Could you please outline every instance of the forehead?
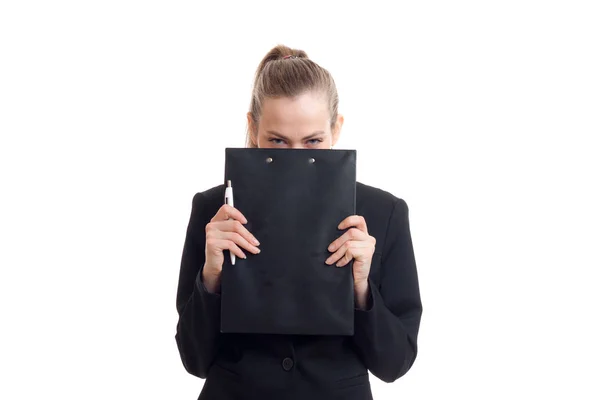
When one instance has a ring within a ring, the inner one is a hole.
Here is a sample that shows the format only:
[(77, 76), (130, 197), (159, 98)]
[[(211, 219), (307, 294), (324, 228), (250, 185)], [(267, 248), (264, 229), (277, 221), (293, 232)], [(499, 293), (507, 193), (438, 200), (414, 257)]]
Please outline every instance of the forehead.
[(294, 97), (266, 98), (263, 102), (262, 113), (260, 121), (261, 128), (267, 129), (282, 130), (288, 128), (296, 131), (305, 128), (309, 130), (314, 128), (321, 129), (328, 124), (330, 119), (328, 105), (325, 96), (310, 92)]

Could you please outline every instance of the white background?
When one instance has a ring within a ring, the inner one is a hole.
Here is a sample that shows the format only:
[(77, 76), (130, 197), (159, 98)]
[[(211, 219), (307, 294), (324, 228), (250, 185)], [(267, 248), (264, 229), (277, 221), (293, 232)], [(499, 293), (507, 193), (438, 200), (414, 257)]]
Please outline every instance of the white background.
[(372, 379), (375, 399), (533, 399), (599, 399), (599, 238), (600, 30), (598, 6), (592, 1), (556, 1), (282, 2), (250, 1), (241, 4), (168, 1), (11, 1), (0, 4), (0, 268), (0, 399), (196, 399), (203, 381), (185, 373), (174, 340), (176, 321), (175, 294), (184, 237), (194, 193), (221, 183), (225, 147), (243, 147), (253, 73), (264, 54), (278, 43), (302, 49), (335, 76), (346, 121), (338, 148), (357, 148), (359, 181), (388, 190), (408, 202), (424, 307), (417, 360), (410, 372), (392, 385)]

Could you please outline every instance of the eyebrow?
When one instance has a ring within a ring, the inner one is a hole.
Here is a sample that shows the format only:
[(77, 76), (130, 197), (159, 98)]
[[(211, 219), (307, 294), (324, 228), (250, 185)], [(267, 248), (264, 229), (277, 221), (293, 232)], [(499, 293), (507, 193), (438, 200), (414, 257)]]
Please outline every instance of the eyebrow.
[[(311, 134), (303, 138), (302, 139), (302, 140), (306, 140), (314, 138), (321, 135), (325, 134), (325, 132), (323, 131), (316, 131)], [(275, 131), (268, 130), (267, 133), (278, 137), (282, 139), (288, 139), (288, 138), (281, 134)]]

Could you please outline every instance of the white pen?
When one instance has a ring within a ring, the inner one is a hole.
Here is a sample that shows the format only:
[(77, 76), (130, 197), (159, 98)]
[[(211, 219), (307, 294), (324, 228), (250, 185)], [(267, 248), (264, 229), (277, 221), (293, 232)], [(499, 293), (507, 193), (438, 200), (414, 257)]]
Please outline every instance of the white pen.
[[(234, 206), (233, 193), (233, 189), (231, 184), (231, 180), (227, 180), (227, 186), (225, 190), (225, 204), (229, 205), (233, 207)], [(235, 266), (235, 254), (233, 254), (230, 250), (230, 256), (231, 264)]]

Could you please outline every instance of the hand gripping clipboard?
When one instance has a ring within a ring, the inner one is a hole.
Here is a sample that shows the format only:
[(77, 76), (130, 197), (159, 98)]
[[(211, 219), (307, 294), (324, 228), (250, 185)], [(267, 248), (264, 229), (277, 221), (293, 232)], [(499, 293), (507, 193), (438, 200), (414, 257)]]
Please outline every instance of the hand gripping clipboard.
[(332, 254), (327, 249), (330, 243), (343, 234), (337, 227), (342, 220), (356, 212), (356, 150), (226, 148), (225, 182), (231, 181), (235, 205), (247, 218), (246, 228), (260, 241), (261, 252), (257, 256), (245, 250), (246, 259), (236, 258), (234, 266), (226, 255), (221, 278), (221, 333), (297, 334), (308, 335), (354, 335), (354, 295), (351, 263), (341, 268), (325, 264), (325, 260)]

